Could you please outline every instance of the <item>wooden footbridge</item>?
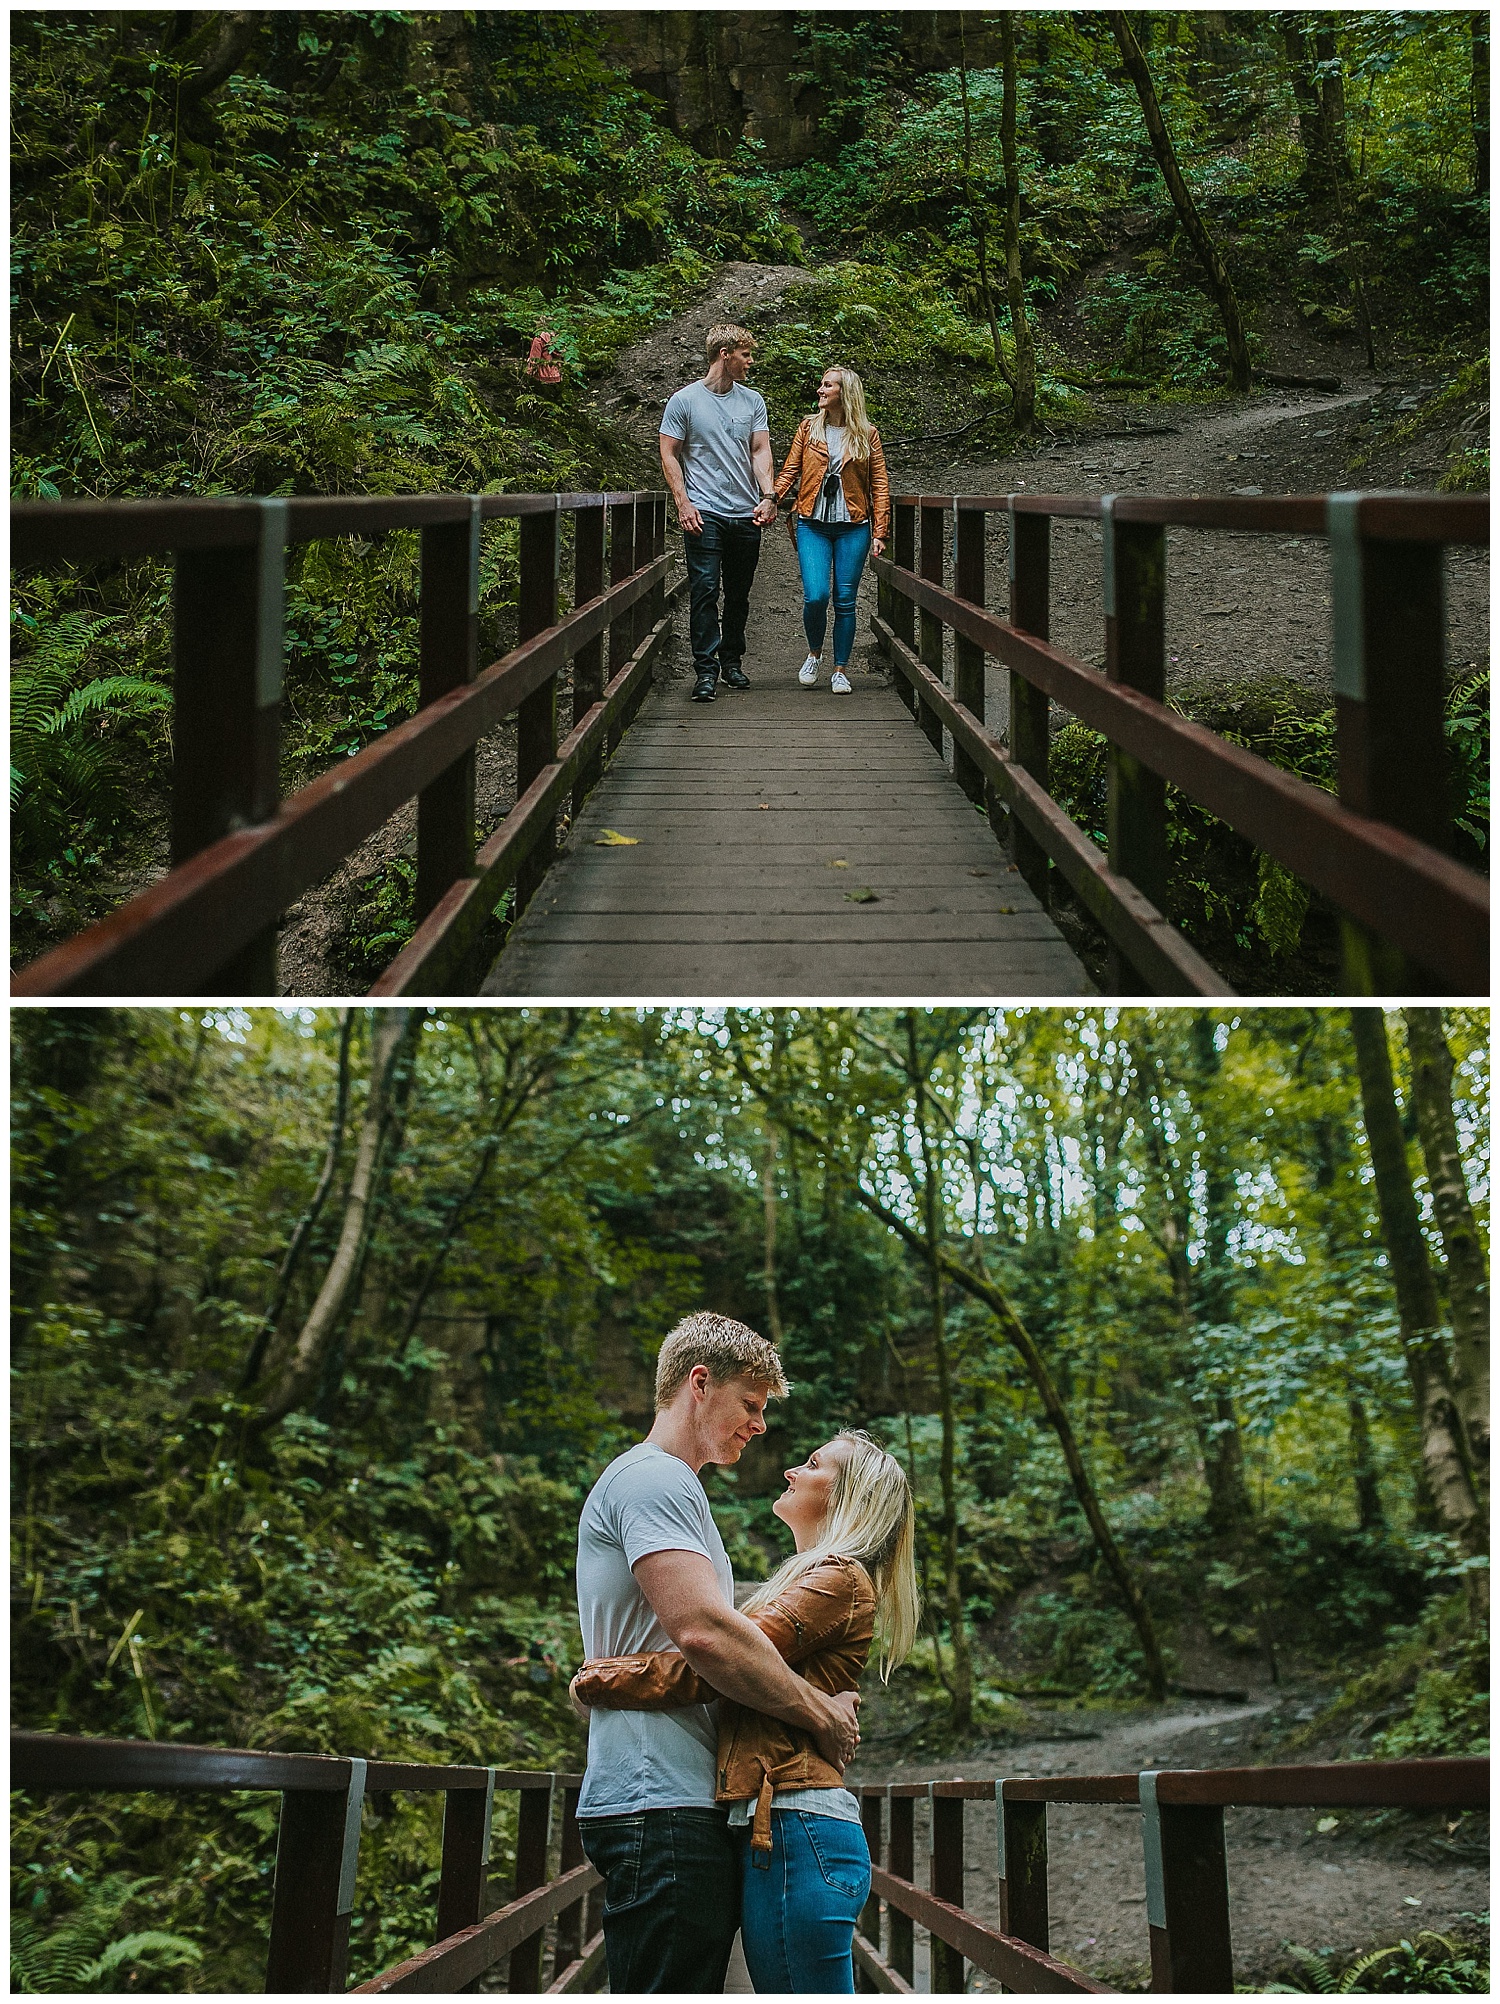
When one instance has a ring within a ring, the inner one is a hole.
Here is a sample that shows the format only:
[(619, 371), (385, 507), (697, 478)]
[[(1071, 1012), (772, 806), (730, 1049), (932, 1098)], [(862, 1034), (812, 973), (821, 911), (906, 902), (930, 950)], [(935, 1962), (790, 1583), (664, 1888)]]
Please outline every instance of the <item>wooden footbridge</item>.
[[(1451, 858), (1444, 722), (1443, 547), (1489, 541), (1486, 498), (1363, 494), (1299, 497), (901, 496), (875, 624), (896, 688), (813, 702), (791, 679), (695, 708), (661, 694), (631, 731), (675, 614), (661, 493), (18, 503), (11, 518), (14, 563), (94, 565), (167, 552), (175, 558), (172, 869), (128, 903), (19, 974), (19, 995), (276, 995), (275, 930), (283, 912), (415, 796), (418, 802), (416, 932), (371, 990), (377, 996), (462, 994), (589, 998), (1077, 995), (1090, 985), (1050, 915), (1063, 881), (1110, 940), (1110, 992), (1213, 996), (1231, 991), (1167, 917), (1167, 785), (1177, 788), (1331, 900), (1343, 915), (1344, 991), (1488, 994), (1488, 884)], [(1339, 766), (1336, 798), (1175, 713), (1165, 702), (1166, 527), (1329, 538)], [(289, 543), (421, 531), (420, 705), (413, 716), (285, 801), (278, 797), (284, 576)], [(1050, 645), (1050, 523), (1066, 516), (1100, 523), (1103, 674)], [(1053, 710), (1076, 715), (1108, 738), (1108, 852), (1071, 821), (1047, 790)], [(485, 527), (516, 539), (515, 646), (478, 668), (478, 560)], [(475, 842), (474, 745), (514, 715), (517, 797), (495, 833)], [(987, 609), (986, 523), (1004, 526), (1009, 588), (1005, 615)], [(985, 719), (985, 659), (1010, 672), (1009, 720), (1003, 737)], [(498, 963), (476, 966), (479, 943), (507, 894), (515, 922)], [(572, 548), (571, 608), (561, 610), (561, 551)], [(560, 723), (560, 678), (571, 669), (571, 711)]]
[[(861, 1988), (895, 1994), (915, 1989), (917, 1929), (927, 1936), (930, 1992), (963, 1993), (971, 1968), (1025, 1993), (1105, 1994), (1107, 1989), (1049, 1951), (1047, 1817), (1051, 1803), (1107, 1805), (1138, 1818), (1153, 1992), (1231, 1994), (1235, 1986), (1224, 1812), (1233, 1807), (1455, 1810), (1488, 1808), (1488, 1760), (1444, 1759), (1034, 1778), (957, 1779), (863, 1787), (859, 1792), (874, 1871), (853, 1947)], [(599, 1876), (584, 1858), (576, 1818), (581, 1776), (19, 1733), (12, 1736), (11, 1787), (28, 1792), (267, 1791), (281, 1797), (265, 1990), (326, 1993), (347, 1991), (362, 1821), (367, 1801), (398, 1792), (439, 1792), (445, 1800), (433, 1946), (355, 1987), (356, 1993), (457, 1992), (504, 1965), (508, 1992), (563, 1994), (600, 1988), (604, 1958)], [(966, 1906), (966, 1804), (993, 1804), (999, 1926), (980, 1919)], [(492, 1911), (491, 1839), (496, 1795), (518, 1794), (513, 1882)], [(916, 1885), (916, 1811), (926, 1807), (929, 1888)]]

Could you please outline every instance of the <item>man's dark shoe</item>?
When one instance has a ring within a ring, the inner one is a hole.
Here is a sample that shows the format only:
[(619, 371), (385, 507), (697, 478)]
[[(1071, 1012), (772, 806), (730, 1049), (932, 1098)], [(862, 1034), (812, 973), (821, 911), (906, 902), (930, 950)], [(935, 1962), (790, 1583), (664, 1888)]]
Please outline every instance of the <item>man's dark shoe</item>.
[(741, 667), (737, 664), (723, 669), (724, 680), (730, 688), (738, 690), (748, 689), (751, 685), (750, 680)]
[(716, 675), (711, 672), (703, 672), (697, 678), (692, 693), (691, 700), (707, 702), (714, 701), (716, 694)]

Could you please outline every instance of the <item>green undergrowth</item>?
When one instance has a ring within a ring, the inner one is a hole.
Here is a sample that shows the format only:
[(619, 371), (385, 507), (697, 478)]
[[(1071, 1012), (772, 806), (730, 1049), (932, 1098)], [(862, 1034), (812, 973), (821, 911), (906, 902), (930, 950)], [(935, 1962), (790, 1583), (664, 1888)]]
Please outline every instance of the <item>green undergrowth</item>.
[(1447, 1592), (1431, 1601), (1414, 1623), (1391, 1627), (1376, 1658), (1350, 1678), (1288, 1742), (1288, 1753), (1334, 1740), (1365, 1757), (1393, 1759), (1487, 1754), (1488, 1750), (1488, 1639), (1486, 1626), (1475, 1626), (1464, 1594)]
[[(397, 1440), (377, 1459), (310, 1416), (294, 1415), (266, 1446), (245, 1445), (246, 1407), (197, 1404), (181, 1376), (85, 1366), (65, 1318), (41, 1316), (30, 1340), (52, 1359), (18, 1418), (18, 1446), (40, 1475), (68, 1440), (73, 1469), (68, 1505), (18, 1511), (13, 1531), (34, 1588), (11, 1609), (20, 1658), (13, 1696), (17, 1720), (31, 1730), (520, 1767), (577, 1767), (582, 1751), (564, 1687), (579, 1647), (566, 1589), (573, 1563), (575, 1492), (525, 1460), (474, 1453), (420, 1414), (425, 1374), (416, 1355), (362, 1374), (365, 1394), (407, 1408)], [(39, 1940), (74, 1930), (80, 1955), (102, 1951), (88, 1892), (121, 1857), (159, 1882), (119, 1923), (120, 1936), (150, 1925), (204, 1946), (194, 1988), (243, 1990), (263, 1987), (277, 1813), (273, 1796), (45, 1796), (13, 1799), (12, 1895)], [(390, 1796), (367, 1802), (352, 1953), (355, 1982), (430, 1943), (441, 1838), (439, 1798)], [(497, 1799), (496, 1872), (515, 1848), (513, 1798)], [(60, 1952), (31, 1945), (36, 1969), (57, 1968)]]
[[(1203, 954), (1239, 985), (1264, 993), (1328, 992), (1337, 974), (1337, 915), (1331, 906), (1281, 865), (1174, 788), (1167, 787), (1169, 874), (1167, 913)], [(1337, 714), (1315, 694), (1289, 681), (1275, 679), (1239, 688), (1213, 684), (1181, 687), (1169, 700), (1171, 707), (1275, 765), (1331, 793), (1337, 790)], [(1450, 763), (1450, 803), (1457, 855), (1472, 867), (1487, 870), (1489, 815), (1489, 674), (1486, 668), (1454, 682), (1446, 699), (1445, 729)], [(1049, 781), (1053, 795), (1100, 846), (1107, 846), (1107, 738), (1079, 721), (1070, 720), (1051, 742)]]
[(1348, 1956), (1327, 1948), (1315, 1951), (1290, 1943), (1286, 1948), (1292, 1966), (1283, 1980), (1235, 1987), (1256, 1994), (1488, 1994), (1489, 1986), (1488, 1915), (1461, 1916), (1466, 1925), (1446, 1934), (1424, 1929), (1386, 1946)]

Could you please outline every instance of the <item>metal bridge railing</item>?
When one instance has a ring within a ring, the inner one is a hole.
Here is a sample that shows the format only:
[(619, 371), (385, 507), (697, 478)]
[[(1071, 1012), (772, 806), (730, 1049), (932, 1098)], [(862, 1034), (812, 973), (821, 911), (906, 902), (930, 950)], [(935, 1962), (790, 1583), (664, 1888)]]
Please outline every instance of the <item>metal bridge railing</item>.
[[(1165, 785), (1172, 784), (1332, 901), (1343, 915), (1343, 990), (1349, 993), (1423, 992), (1488, 994), (1488, 882), (1447, 855), (1451, 832), (1444, 717), (1443, 547), (1488, 544), (1488, 497), (1349, 494), (1296, 497), (1191, 498), (1130, 495), (898, 496), (891, 556), (873, 560), (881, 591), (876, 631), (909, 708), (940, 753), (945, 729), (952, 737), (955, 778), (1013, 841), (1019, 870), (1044, 902), (1053, 865), (1110, 939), (1112, 992), (1227, 995), (1227, 982), (1164, 916), (1169, 868)], [(1165, 699), (1166, 526), (1329, 537), (1332, 562), (1332, 647), (1338, 743), (1337, 798), (1170, 710)], [(1097, 520), (1101, 528), (1101, 599), (1107, 653), (1103, 675), (1050, 645), (1050, 529), (1053, 518)], [(1053, 800), (1048, 788), (1049, 706), (1053, 701), (1108, 737), (1108, 855)], [(1000, 511), (1008, 519), (1009, 617), (985, 611), (986, 516)], [(997, 657), (1011, 671), (1008, 743), (985, 727), (985, 656)], [(944, 678), (944, 630), (953, 632), (951, 681)], [(952, 586), (944, 583), (951, 520)]]
[[(24, 968), (12, 986), (17, 995), (224, 993), (242, 998), (276, 995), (275, 932), (279, 917), (412, 797), (417, 796), (417, 933), (372, 988), (376, 995), (444, 992), (511, 884), (523, 909), (552, 859), (556, 818), (571, 796), (575, 813), (637, 710), (669, 622), (664, 492), (15, 503), (12, 509), (12, 564), (53, 567), (170, 553), (174, 559), (171, 870), (120, 908)], [(294, 543), (416, 528), (421, 534), (420, 676), (418, 712), (283, 801), (279, 790), (286, 548)], [(519, 518), (518, 645), (487, 668), (478, 668), (479, 555), (483, 523)], [(518, 725), (517, 801), (500, 826), (475, 853), (474, 745), (512, 713)], [(573, 611), (559, 620), (561, 521), (574, 518)], [(558, 671), (573, 662), (573, 723), (558, 742)]]

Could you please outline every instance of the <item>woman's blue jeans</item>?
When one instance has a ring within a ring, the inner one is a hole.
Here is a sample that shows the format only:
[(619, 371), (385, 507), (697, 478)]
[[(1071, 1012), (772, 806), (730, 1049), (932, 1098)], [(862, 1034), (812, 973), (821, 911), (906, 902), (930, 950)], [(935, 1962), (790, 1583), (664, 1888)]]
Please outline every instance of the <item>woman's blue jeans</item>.
[(769, 1870), (752, 1865), (749, 1827), (736, 1832), (742, 1848), (741, 1929), (746, 1961), (756, 1992), (764, 1994), (853, 1993), (852, 1940), (857, 1918), (868, 1897), (871, 1879), (870, 1856), (861, 1824), (789, 1809), (772, 1809), (773, 1843)]
[(812, 522), (799, 518), (796, 525), (797, 550), (804, 594), (804, 626), (811, 653), (820, 654), (824, 641), (830, 595), (834, 605), (834, 663), (837, 668), (846, 668), (851, 657), (856, 629), (856, 596), (871, 540), (870, 524)]

